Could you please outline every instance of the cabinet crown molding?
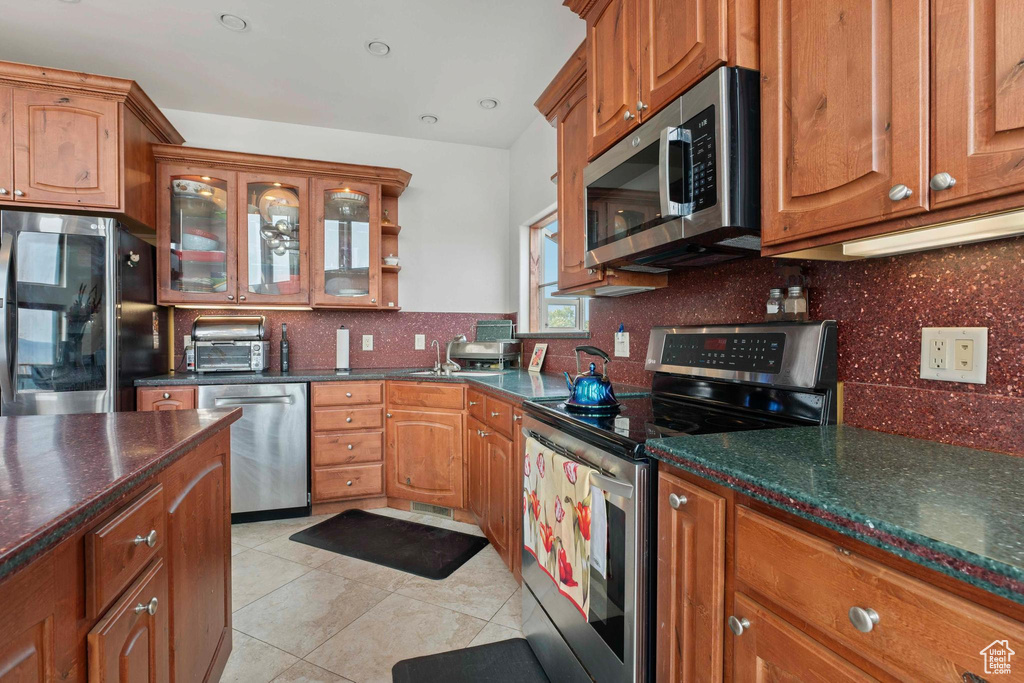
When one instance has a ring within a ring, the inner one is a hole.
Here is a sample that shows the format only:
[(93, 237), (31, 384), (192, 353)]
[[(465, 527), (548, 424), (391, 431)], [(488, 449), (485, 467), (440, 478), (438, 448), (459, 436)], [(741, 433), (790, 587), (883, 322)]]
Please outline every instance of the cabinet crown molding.
[(314, 177), (344, 178), (348, 181), (381, 184), (383, 196), (399, 197), (409, 184), (412, 174), (402, 169), (255, 154), (161, 144), (153, 146), (153, 153), (157, 162), (185, 165), (213, 166), (227, 170), (261, 173), (277, 171), (295, 175), (308, 175)]
[(112, 99), (121, 102), (138, 117), (155, 136), (164, 143), (179, 145), (185, 140), (136, 82), (132, 80), (12, 62), (0, 62), (0, 85), (24, 87)]
[(563, 6), (567, 7), (582, 18), (586, 18), (586, 16), (594, 6), (598, 4), (601, 0), (563, 0)]
[(578, 47), (535, 102), (535, 108), (553, 125), (555, 124), (557, 108), (573, 89), (585, 78), (587, 70), (586, 41), (584, 40)]

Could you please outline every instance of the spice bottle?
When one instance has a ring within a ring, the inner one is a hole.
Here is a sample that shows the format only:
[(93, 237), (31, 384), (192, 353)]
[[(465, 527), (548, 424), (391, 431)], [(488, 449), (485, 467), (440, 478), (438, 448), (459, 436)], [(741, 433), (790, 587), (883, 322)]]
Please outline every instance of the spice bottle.
[(794, 321), (804, 321), (808, 320), (808, 299), (806, 290), (801, 286), (791, 286), (788, 289), (786, 298), (784, 302), (784, 319)]
[(770, 321), (781, 320), (783, 316), (784, 301), (782, 288), (771, 288), (766, 307), (766, 321)]

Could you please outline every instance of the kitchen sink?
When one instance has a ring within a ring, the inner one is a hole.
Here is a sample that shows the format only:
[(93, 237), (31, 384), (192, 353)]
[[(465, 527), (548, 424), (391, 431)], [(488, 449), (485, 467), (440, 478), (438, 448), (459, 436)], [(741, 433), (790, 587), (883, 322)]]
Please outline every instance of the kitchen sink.
[(503, 371), (479, 371), (471, 370), (455, 371), (448, 374), (438, 373), (432, 370), (409, 373), (413, 376), (452, 377), (480, 377), (499, 376), (505, 374)]

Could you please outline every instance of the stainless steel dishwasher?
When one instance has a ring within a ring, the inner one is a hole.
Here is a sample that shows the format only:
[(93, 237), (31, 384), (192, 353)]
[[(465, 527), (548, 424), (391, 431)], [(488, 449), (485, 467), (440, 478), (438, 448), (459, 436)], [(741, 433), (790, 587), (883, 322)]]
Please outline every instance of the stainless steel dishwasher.
[(198, 408), (242, 407), (243, 417), (231, 426), (231, 510), (233, 514), (297, 508), (308, 506), (307, 385), (303, 383), (281, 384), (199, 385), (198, 390)]

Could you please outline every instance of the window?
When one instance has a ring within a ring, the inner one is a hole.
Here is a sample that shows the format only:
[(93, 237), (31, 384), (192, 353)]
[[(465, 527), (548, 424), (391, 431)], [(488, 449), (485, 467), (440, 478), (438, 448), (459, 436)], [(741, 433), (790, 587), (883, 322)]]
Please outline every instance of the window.
[(557, 214), (553, 213), (531, 226), (530, 246), (530, 331), (543, 333), (580, 332), (589, 330), (589, 297), (556, 296), (558, 285), (558, 231)]

